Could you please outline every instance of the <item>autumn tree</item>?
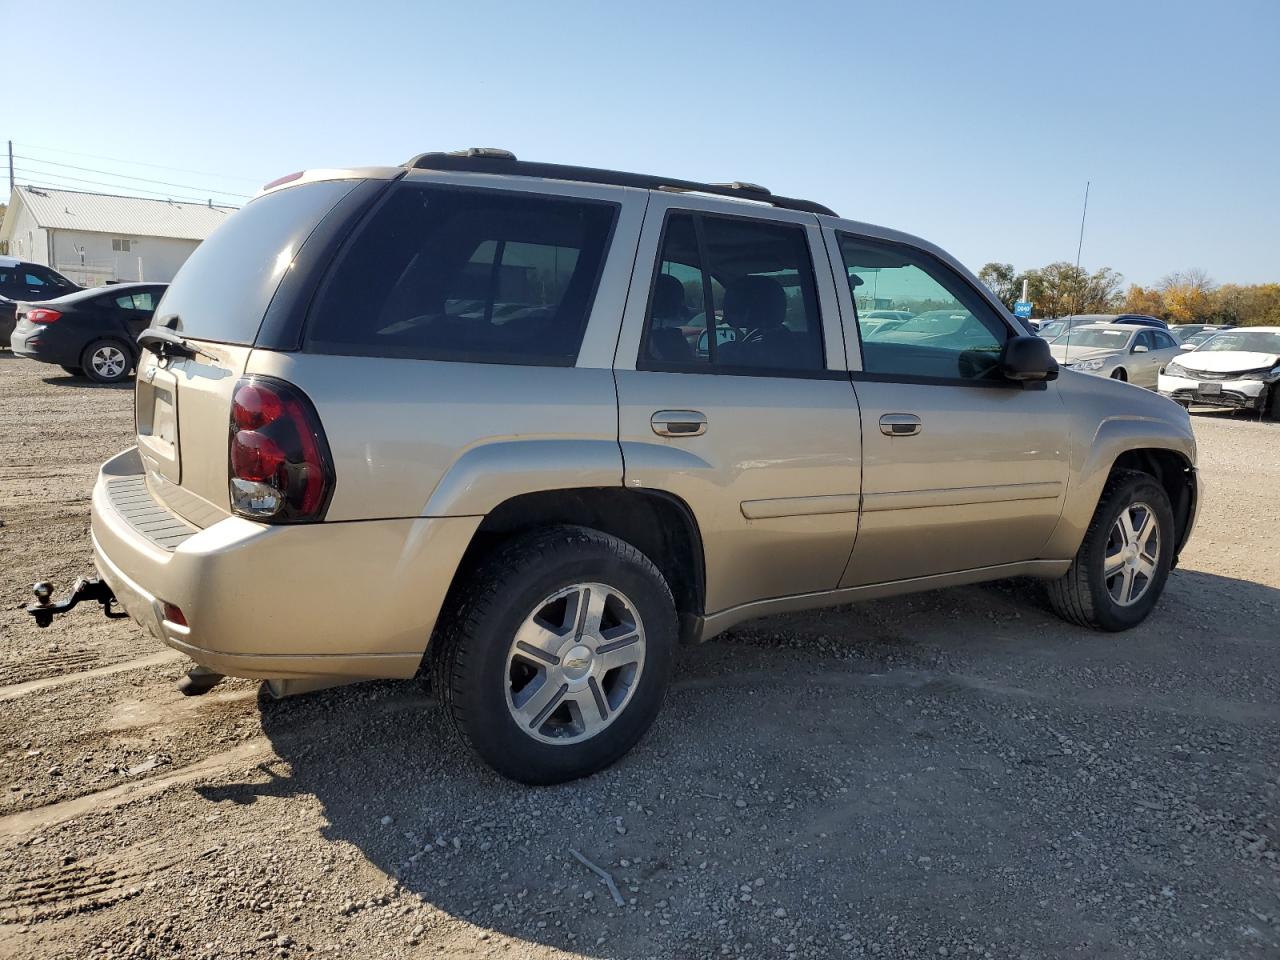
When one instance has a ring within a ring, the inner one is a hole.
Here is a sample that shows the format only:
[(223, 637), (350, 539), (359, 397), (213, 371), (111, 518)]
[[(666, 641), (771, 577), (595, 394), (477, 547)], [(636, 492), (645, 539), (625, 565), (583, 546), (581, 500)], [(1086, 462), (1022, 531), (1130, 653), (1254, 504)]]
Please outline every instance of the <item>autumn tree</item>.
[(978, 273), (978, 277), (988, 288), (1011, 311), (1020, 293), (1021, 281), (1012, 264), (995, 262), (991, 262), (984, 265)]
[(1061, 261), (1027, 272), (1030, 299), (1036, 304), (1036, 312), (1044, 318), (1077, 314), (1110, 312), (1118, 306), (1123, 278), (1119, 273), (1105, 266), (1091, 274), (1069, 262)]
[(1158, 286), (1163, 302), (1165, 316), (1169, 321), (1181, 323), (1194, 322), (1199, 318), (1210, 316), (1212, 309), (1212, 296), (1218, 287), (1205, 271), (1197, 268), (1170, 273), (1162, 279)]
[(1131, 285), (1121, 306), (1122, 312), (1141, 314), (1165, 319), (1165, 309), (1163, 296), (1159, 290), (1154, 288), (1147, 288), (1137, 285)]

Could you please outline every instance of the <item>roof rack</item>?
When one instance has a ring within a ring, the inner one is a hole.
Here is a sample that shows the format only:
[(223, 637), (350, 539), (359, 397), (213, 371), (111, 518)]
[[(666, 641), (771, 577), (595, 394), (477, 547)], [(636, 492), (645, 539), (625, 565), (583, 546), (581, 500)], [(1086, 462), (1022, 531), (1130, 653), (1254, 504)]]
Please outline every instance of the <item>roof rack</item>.
[(825, 215), (837, 216), (830, 208), (816, 202), (774, 195), (766, 188), (757, 184), (741, 182), (725, 183), (705, 183), (604, 169), (549, 163), (519, 161), (512, 152), (496, 148), (471, 148), (466, 150), (451, 152), (426, 152), (412, 158), (403, 165), (412, 169), (498, 174), (562, 180), (675, 192), (693, 192), (756, 201), (787, 209)]

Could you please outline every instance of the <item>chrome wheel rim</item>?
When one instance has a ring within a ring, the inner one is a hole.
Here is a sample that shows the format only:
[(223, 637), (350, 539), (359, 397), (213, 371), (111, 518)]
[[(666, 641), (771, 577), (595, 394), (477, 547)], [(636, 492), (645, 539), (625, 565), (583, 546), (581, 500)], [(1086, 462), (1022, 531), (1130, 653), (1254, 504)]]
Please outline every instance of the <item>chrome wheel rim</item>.
[(580, 583), (564, 588), (537, 604), (516, 632), (507, 655), (506, 700), (511, 719), (529, 736), (544, 743), (567, 744), (590, 739), (612, 724), (628, 706), (643, 671), (646, 647), (644, 628), (634, 604), (617, 589), (600, 583)]
[(1149, 590), (1156, 573), (1161, 545), (1159, 523), (1153, 510), (1148, 504), (1140, 502), (1127, 506), (1119, 515), (1110, 531), (1104, 563), (1104, 578), (1109, 594), (1118, 605), (1126, 607), (1138, 602)]
[(96, 373), (105, 378), (115, 378), (120, 376), (125, 370), (127, 359), (122, 351), (117, 346), (105, 345), (96, 349), (90, 357), (90, 366)]

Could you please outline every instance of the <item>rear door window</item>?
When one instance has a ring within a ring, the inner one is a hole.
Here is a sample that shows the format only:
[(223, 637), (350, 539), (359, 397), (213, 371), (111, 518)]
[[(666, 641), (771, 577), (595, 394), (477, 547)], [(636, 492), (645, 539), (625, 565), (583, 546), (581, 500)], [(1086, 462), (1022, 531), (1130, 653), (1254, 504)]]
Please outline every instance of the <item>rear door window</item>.
[(470, 190), (403, 182), (395, 187), (343, 252), (322, 288), (308, 324), (306, 347), (309, 352), (461, 361), (566, 366), (575, 363), (618, 208), (613, 203), (489, 190)]
[(155, 322), (169, 323), (178, 331), (192, 338), (232, 344), (252, 345), (267, 308), (286, 270), (317, 224), (360, 180), (338, 180), (308, 183), (265, 194), (232, 215), (195, 249), (168, 287)]
[(659, 264), (651, 290), (645, 338), (639, 359), (639, 368), (680, 372), (727, 373), (768, 375), (776, 370), (795, 372), (824, 370), (822, 334), (812, 263), (803, 227), (786, 223), (673, 211), (666, 221)]

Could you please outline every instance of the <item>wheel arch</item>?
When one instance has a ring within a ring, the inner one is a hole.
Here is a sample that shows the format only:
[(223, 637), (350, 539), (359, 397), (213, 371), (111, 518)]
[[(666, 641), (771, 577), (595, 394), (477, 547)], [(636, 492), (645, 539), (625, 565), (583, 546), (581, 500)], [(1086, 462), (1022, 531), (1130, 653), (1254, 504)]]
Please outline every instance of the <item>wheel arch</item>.
[(691, 639), (705, 608), (705, 565), (700, 527), (689, 506), (679, 497), (661, 490), (632, 490), (613, 486), (561, 488), (523, 493), (504, 500), (487, 513), (472, 538), (454, 576), (451, 593), (494, 548), (511, 538), (537, 529), (561, 525), (583, 526), (620, 538), (640, 550), (658, 567), (672, 590), (680, 620), (682, 641)]
[(1070, 559), (1079, 548), (1107, 482), (1116, 470), (1139, 470), (1156, 478), (1169, 495), (1177, 526), (1175, 559), (1193, 529), (1199, 499), (1198, 478), (1194, 465), (1195, 442), (1188, 425), (1184, 431), (1171, 419), (1135, 415), (1105, 418), (1098, 426), (1078, 467), (1074, 467), (1061, 516), (1042, 553), (1046, 559)]
[(1108, 479), (1121, 469), (1142, 472), (1155, 478), (1167, 494), (1173, 510), (1175, 526), (1175, 548), (1174, 563), (1176, 567), (1179, 553), (1189, 536), (1194, 520), (1198, 497), (1198, 478), (1194, 467), (1185, 455), (1167, 448), (1144, 447), (1126, 450), (1116, 457), (1108, 474)]

